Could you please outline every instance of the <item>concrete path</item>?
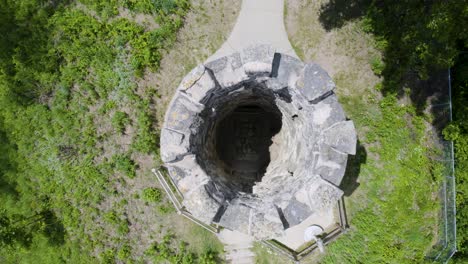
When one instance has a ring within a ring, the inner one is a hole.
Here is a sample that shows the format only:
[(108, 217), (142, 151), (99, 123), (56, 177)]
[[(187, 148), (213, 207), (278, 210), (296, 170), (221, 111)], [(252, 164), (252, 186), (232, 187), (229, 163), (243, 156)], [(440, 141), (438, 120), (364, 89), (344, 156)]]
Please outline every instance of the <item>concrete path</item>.
[(238, 264), (251, 264), (255, 263), (255, 255), (251, 250), (253, 246), (253, 238), (237, 231), (231, 231), (224, 228), (218, 235), (219, 240), (224, 244), (225, 255), (227, 263)]
[(243, 0), (240, 12), (235, 25), (228, 39), (217, 52), (207, 59), (208, 62), (241, 50), (246, 47), (257, 44), (268, 44), (274, 47), (276, 51), (297, 57), (289, 41), (285, 28), (283, 19), (284, 9), (284, 0)]

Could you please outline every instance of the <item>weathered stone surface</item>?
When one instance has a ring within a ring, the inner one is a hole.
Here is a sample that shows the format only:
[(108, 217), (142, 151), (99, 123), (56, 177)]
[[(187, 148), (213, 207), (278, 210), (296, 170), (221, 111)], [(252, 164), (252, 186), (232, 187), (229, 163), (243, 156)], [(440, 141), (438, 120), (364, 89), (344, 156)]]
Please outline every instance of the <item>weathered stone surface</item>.
[(206, 223), (210, 224), (218, 211), (220, 206), (216, 201), (211, 198), (205, 189), (204, 186), (200, 186), (200, 187), (194, 190), (187, 195), (184, 200), (183, 204), (188, 211), (195, 217), (200, 220)]
[(251, 212), (252, 209), (242, 204), (235, 203), (228, 206), (226, 210), (220, 220), (219, 224), (224, 227), (231, 230), (236, 230), (246, 234), (251, 234), (250, 223), (251, 225), (251, 219), (253, 212)]
[(205, 68), (203, 65), (199, 65), (193, 69), (189, 74), (187, 74), (181, 82), (178, 89), (182, 91), (184, 91), (188, 89), (194, 85), (203, 75), (205, 72)]
[(184, 92), (192, 98), (196, 102), (201, 102), (204, 97), (206, 96), (209, 91), (213, 90), (216, 86), (215, 82), (209, 73), (205, 69), (204, 65), (198, 65), (195, 70), (191, 72), (188, 77), (186, 77), (179, 87), (179, 90)]
[(334, 149), (343, 153), (355, 155), (356, 151), (356, 145), (357, 139), (354, 125), (352, 121), (343, 121), (333, 125), (329, 128), (323, 131), (324, 141), (327, 145), (331, 146)]
[(169, 165), (167, 168), (170, 176), (175, 184), (178, 186), (178, 182), (182, 179), (190, 175), (192, 173), (177, 166)]
[(333, 84), (327, 74), (315, 64), (304, 65), (301, 61), (282, 54), (276, 54), (269, 46), (259, 46), (198, 66), (182, 81), (168, 111), (161, 136), (161, 155), (173, 180), (183, 196), (186, 209), (203, 222), (209, 224), (213, 219), (225, 228), (242, 232), (258, 239), (268, 239), (280, 236), (286, 229), (303, 223), (313, 215), (319, 215), (323, 212), (329, 213), (343, 193), (339, 188), (346, 168), (347, 154), (355, 153), (356, 136), (353, 124), (345, 119), (345, 115), (333, 91)]
[(322, 181), (321, 184), (311, 185), (311, 188), (309, 188), (310, 206), (311, 210), (316, 212), (321, 211), (325, 211), (336, 206), (337, 201), (343, 196), (343, 191), (337, 187), (325, 181)]
[(256, 238), (256, 239), (261, 240), (267, 239), (273, 237), (281, 236), (284, 229), (284, 227), (277, 210), (273, 205), (266, 205), (260, 210), (254, 210), (251, 219), (250, 234)]
[(229, 87), (242, 81), (246, 80), (248, 77), (244, 71), (242, 67), (242, 63), (241, 58), (239, 53), (234, 53), (234, 54), (215, 60), (205, 64), (205, 67), (210, 70), (214, 77), (221, 87), (226, 88), (224, 87)]
[(320, 147), (320, 151), (314, 172), (320, 175), (323, 179), (328, 181), (336, 186), (339, 186), (341, 182), (345, 172), (347, 161), (347, 155), (342, 153), (335, 150), (331, 147), (323, 143)]
[(290, 226), (294, 226), (299, 224), (306, 219), (312, 214), (312, 212), (309, 206), (303, 203), (298, 202), (295, 198), (292, 198), (289, 203), (288, 205), (283, 211), (285, 218)]
[(331, 95), (326, 98), (315, 105), (314, 106), (314, 110), (312, 114), (312, 122), (313, 126), (318, 127), (324, 129), (338, 122), (344, 121), (346, 118), (343, 110), (341, 106), (338, 102), (335, 95)]
[(166, 114), (165, 123), (165, 127), (175, 131), (178, 131), (182, 133), (190, 133), (190, 127), (193, 125), (196, 114), (200, 112), (203, 108), (203, 105), (196, 104), (192, 101), (185, 95), (181, 93), (176, 93), (176, 96), (169, 106), (169, 110)]
[(194, 155), (186, 155), (180, 160), (171, 164), (171, 166), (177, 167), (181, 170), (186, 172), (184, 176), (178, 179), (177, 185), (178, 183), (178, 188), (184, 196), (188, 195), (191, 191), (195, 190), (204, 185), (208, 183), (210, 179), (209, 177), (198, 164)]
[(188, 139), (186, 135), (178, 132), (163, 128), (161, 131), (160, 141), (161, 149), (161, 158), (163, 162), (171, 162), (175, 160), (179, 156), (187, 153), (189, 145)]
[(300, 92), (308, 101), (312, 102), (329, 93), (333, 90), (335, 86), (332, 80), (329, 76), (324, 69), (316, 64), (312, 63), (306, 65), (302, 74), (296, 83), (296, 87)]
[(241, 58), (245, 72), (248, 75), (258, 74), (261, 73), (269, 74), (271, 73), (274, 54), (274, 51), (272, 47), (268, 45), (260, 45), (258, 46), (253, 46), (242, 50), (241, 54)]
[(274, 57), (272, 73), (272, 77), (275, 78), (284, 86), (294, 87), (294, 85), (299, 78), (302, 72), (304, 67), (304, 63), (298, 59), (284, 54), (279, 53), (275, 53)]

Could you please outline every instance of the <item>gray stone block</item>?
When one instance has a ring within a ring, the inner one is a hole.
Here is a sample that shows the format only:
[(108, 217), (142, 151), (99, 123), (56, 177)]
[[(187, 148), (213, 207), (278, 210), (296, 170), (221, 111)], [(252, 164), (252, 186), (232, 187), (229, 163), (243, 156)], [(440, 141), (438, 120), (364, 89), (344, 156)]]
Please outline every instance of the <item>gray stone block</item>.
[(310, 102), (312, 102), (331, 92), (335, 87), (334, 83), (326, 71), (317, 64), (312, 63), (306, 65), (303, 72), (301, 76), (296, 83), (296, 87), (303, 96)]
[(204, 186), (200, 186), (200, 187), (194, 190), (184, 198), (183, 205), (194, 217), (206, 223), (210, 224), (221, 206), (217, 202), (210, 197), (206, 190)]
[(293, 198), (289, 203), (288, 205), (283, 211), (284, 216), (289, 225), (290, 226), (294, 226), (299, 224), (306, 219), (312, 214), (312, 212), (309, 206), (305, 204), (300, 202)]
[(245, 72), (248, 75), (261, 74), (265, 74), (269, 75), (271, 73), (274, 55), (275, 54), (274, 50), (271, 46), (267, 45), (255, 45), (257, 46), (252, 46), (245, 49), (241, 51), (241, 58)]
[(356, 151), (356, 147), (357, 141), (356, 133), (354, 125), (352, 121), (343, 121), (335, 124), (323, 131), (324, 142), (336, 150), (344, 153), (349, 154), (355, 155)]
[(273, 62), (272, 77), (276, 79), (284, 86), (294, 87), (294, 85), (301, 75), (304, 67), (304, 63), (298, 59), (284, 54), (276, 53), (275, 54)]
[(188, 152), (189, 141), (186, 135), (175, 131), (163, 128), (161, 131), (160, 141), (161, 151), (161, 158), (163, 162), (171, 162), (175, 160), (180, 156)]
[(193, 98), (193, 100), (197, 102), (201, 102), (203, 98), (205, 98), (208, 93), (213, 90), (216, 86), (215, 82), (212, 78), (208, 72), (205, 72), (190, 88), (186, 89), (186, 93)]
[(203, 105), (197, 104), (192, 101), (185, 95), (179, 92), (178, 92), (168, 108), (165, 120), (165, 127), (183, 133), (190, 133), (190, 128), (194, 122), (196, 114), (200, 112), (203, 108)]
[(239, 53), (234, 53), (232, 55), (220, 58), (216, 60), (209, 62), (204, 66), (209, 69), (220, 86), (224, 88), (229, 87), (233, 85), (248, 79), (248, 77), (245, 73), (242, 67), (242, 63), (241, 58)]
[(250, 219), (251, 211), (252, 209), (242, 204), (239, 204), (234, 201), (234, 203), (229, 205), (226, 209), (224, 213), (221, 217), (219, 224), (224, 227), (230, 230), (236, 230), (241, 232), (245, 234), (250, 234), (250, 223), (251, 223)]
[(320, 152), (317, 161), (315, 165), (314, 172), (319, 175), (325, 180), (335, 185), (335, 186), (339, 186), (341, 182), (345, 172), (347, 161), (347, 155), (342, 153), (335, 150), (331, 147), (323, 143), (320, 147)]
[(345, 114), (335, 95), (333, 94), (314, 105), (314, 110), (312, 113), (312, 118), (311, 123), (312, 121), (313, 126), (318, 127), (324, 129), (338, 122), (345, 121), (346, 119)]
[(174, 166), (168, 165), (167, 168), (170, 176), (175, 184), (178, 185), (178, 182), (184, 178), (190, 175), (190, 171), (187, 171), (177, 166)]

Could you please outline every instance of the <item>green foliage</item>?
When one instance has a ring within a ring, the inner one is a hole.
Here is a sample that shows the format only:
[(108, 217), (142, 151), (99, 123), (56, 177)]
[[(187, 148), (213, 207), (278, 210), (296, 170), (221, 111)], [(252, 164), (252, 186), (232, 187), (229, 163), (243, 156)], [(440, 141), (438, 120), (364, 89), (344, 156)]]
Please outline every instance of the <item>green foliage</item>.
[(375, 74), (380, 76), (385, 68), (385, 65), (382, 60), (378, 57), (373, 57), (370, 62), (371, 68), (374, 73)]
[(176, 212), (175, 211), (175, 210), (173, 206), (161, 205), (157, 207), (158, 212), (162, 215), (166, 215), (172, 213)]
[(162, 263), (185, 264), (193, 264), (197, 263), (202, 264), (210, 264), (219, 263), (217, 252), (211, 251), (206, 251), (199, 255), (194, 254), (187, 249), (186, 243), (180, 242), (178, 247), (175, 247), (173, 244), (174, 237), (170, 235), (165, 235), (160, 243), (155, 243), (147, 250), (145, 252), (146, 255), (152, 256), (155, 263)]
[(130, 178), (134, 178), (136, 175), (136, 165), (132, 159), (127, 155), (119, 154), (113, 156), (113, 163), (116, 170), (121, 172), (128, 176)]
[[(344, 105), (357, 127), (366, 127), (365, 133), (360, 136), (361, 144), (367, 146), (366, 151), (377, 157), (373, 159), (367, 158), (365, 162), (360, 165), (359, 188), (360, 195), (348, 201), (347, 211), (352, 211), (351, 230), (339, 239), (329, 245), (322, 263), (358, 263), (364, 260), (370, 263), (422, 263), (436, 234), (434, 230), (437, 224), (438, 203), (434, 199), (434, 194), (438, 192), (441, 176), (441, 170), (436, 161), (429, 158), (433, 155), (433, 150), (427, 147), (426, 140), (424, 119), (416, 116), (414, 107), (399, 105), (395, 95), (388, 95), (378, 103), (378, 109), (374, 109), (367, 104), (363, 103), (360, 97), (350, 101), (345, 101)], [(363, 203), (362, 197), (366, 197)]]
[[(95, 263), (91, 256), (97, 252), (104, 262), (112, 262), (118, 250), (113, 243), (107, 243), (114, 238), (105, 235), (101, 225), (94, 222), (100, 213), (95, 206), (111, 195), (115, 182), (123, 179), (114, 179), (114, 168), (132, 178), (136, 176), (137, 165), (130, 157), (138, 156), (140, 150), (146, 153), (157, 152), (157, 132), (152, 127), (153, 117), (147, 113), (150, 106), (134, 93), (139, 73), (158, 68), (162, 52), (172, 43), (189, 7), (188, 2), (183, 0), (169, 1), (144, 1), (153, 5), (133, 6), (141, 1), (123, 0), (100, 1), (94, 0), (84, 0), (77, 5), (66, 2), (30, 0), (20, 1), (1, 0), (0, 15), (0, 109), (0, 205), (2, 225), (0, 231), (3, 243), (0, 247), (0, 254), (5, 263)], [(119, 133), (127, 126), (135, 123), (137, 135), (131, 144), (136, 147), (122, 154), (106, 145), (110, 135), (102, 130), (101, 121), (106, 118)], [(118, 16), (124, 8), (129, 8), (132, 16), (139, 12), (151, 14), (160, 27), (153, 30), (147, 29), (132, 20)], [(117, 211), (104, 215), (105, 222), (115, 228), (117, 235), (126, 234), (129, 230), (127, 218), (117, 217)], [(142, 108), (146, 112), (137, 120), (131, 120)], [(118, 111), (127, 106), (126, 114)], [(32, 216), (38, 210), (45, 213)]]
[(156, 134), (155, 136), (155, 130), (153, 129), (151, 116), (145, 111), (141, 111), (139, 115), (137, 121), (137, 134), (136, 138), (133, 143), (132, 147), (140, 152), (147, 153), (153, 153), (157, 152), (157, 141), (158, 139)]
[(157, 203), (161, 202), (162, 198), (162, 194), (160, 190), (156, 188), (146, 188), (142, 191), (142, 195), (141, 196), (144, 201), (153, 203)]
[(117, 254), (117, 257), (121, 260), (125, 260), (131, 256), (131, 247), (129, 245), (125, 244), (120, 249)]
[(457, 44), (468, 42), (468, 30), (464, 27), (459, 27), (460, 21), (468, 21), (468, 10), (464, 1), (420, 1), (404, 0), (386, 4), (381, 1), (373, 0), (365, 1), (354, 0), (350, 1), (331, 1), (322, 5), (320, 17), (323, 26), (328, 30), (342, 26), (349, 20), (362, 16), (362, 27), (364, 31), (372, 33), (375, 39), (375, 46), (383, 52), (383, 63), (373, 58), (371, 64), (373, 71), (378, 75), (384, 76), (384, 92), (395, 92), (402, 88), (409, 77), (423, 79), (427, 79), (435, 69), (446, 69), (452, 65), (459, 51)]
[(116, 112), (115, 112), (111, 120), (112, 124), (112, 125), (117, 132), (122, 133), (125, 131), (125, 126), (129, 124), (130, 120), (128, 116), (125, 112), (118, 111)]
[(468, 260), (468, 174), (468, 86), (468, 57), (465, 52), (458, 57), (455, 65), (452, 69), (452, 91), (453, 113), (453, 122), (447, 126), (443, 132), (447, 140), (453, 140), (455, 147), (455, 174), (457, 193), (456, 199), (457, 215), (457, 248), (458, 252), (455, 255), (455, 263), (466, 263)]

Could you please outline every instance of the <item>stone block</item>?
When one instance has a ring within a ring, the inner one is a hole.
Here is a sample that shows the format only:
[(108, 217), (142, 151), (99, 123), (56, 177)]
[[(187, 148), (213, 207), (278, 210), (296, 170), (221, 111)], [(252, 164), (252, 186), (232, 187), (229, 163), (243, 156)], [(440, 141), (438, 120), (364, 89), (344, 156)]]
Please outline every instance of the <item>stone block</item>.
[(163, 128), (161, 131), (160, 141), (161, 151), (161, 158), (163, 162), (171, 162), (175, 160), (180, 156), (188, 152), (189, 143), (188, 139), (186, 135), (179, 132)]
[(319, 175), (325, 180), (335, 185), (335, 186), (339, 186), (345, 173), (347, 161), (347, 154), (344, 154), (335, 150), (331, 147), (323, 143), (320, 147), (320, 152), (317, 161), (315, 165), (314, 172)]
[(221, 217), (219, 224), (224, 227), (230, 230), (236, 230), (241, 232), (245, 234), (250, 234), (251, 214), (251, 208), (233, 201), (233, 204), (230, 204), (226, 209), (224, 213)]
[(319, 99), (323, 96), (333, 91), (335, 86), (332, 80), (325, 70), (318, 65), (313, 63), (306, 65), (303, 72), (299, 78), (296, 83), (296, 89), (310, 102), (314, 102)]
[(178, 89), (183, 92), (190, 96), (195, 102), (201, 102), (203, 98), (205, 98), (208, 93), (216, 87), (215, 81), (213, 80), (212, 76), (208, 73), (203, 65), (198, 65), (182, 82)]
[(298, 59), (285, 54), (275, 53), (273, 62), (272, 77), (278, 80), (284, 87), (286, 86), (293, 87), (303, 71), (304, 63)]
[(196, 218), (200, 220), (205, 223), (210, 224), (221, 206), (217, 202), (210, 197), (204, 186), (200, 186), (200, 187), (194, 190), (185, 198), (183, 202), (183, 206)]
[(269, 75), (271, 73), (274, 55), (275, 54), (274, 50), (271, 46), (267, 45), (255, 45), (257, 46), (252, 46), (245, 49), (241, 51), (241, 58), (243, 65), (244, 70), (247, 75), (261, 74), (265, 74)]
[(346, 119), (345, 114), (335, 95), (333, 94), (314, 105), (314, 110), (312, 113), (312, 126), (319, 128), (324, 129), (338, 122), (345, 121)]
[(196, 114), (200, 112), (204, 108), (203, 105), (198, 104), (194, 102), (185, 95), (179, 92), (177, 92), (173, 100), (169, 106), (165, 119), (165, 127), (169, 129), (183, 133), (190, 134), (190, 127), (195, 123)]
[(242, 63), (241, 58), (239, 53), (235, 53), (229, 56), (223, 57), (207, 63), (205, 66), (211, 73), (217, 82), (221, 87), (226, 88), (239, 83), (247, 79), (248, 77), (245, 73), (242, 67)]
[(283, 213), (285, 218), (289, 225), (290, 226), (294, 226), (299, 224), (306, 219), (312, 214), (312, 212), (310, 208), (307, 204), (302, 203), (293, 198), (294, 199), (291, 199), (288, 205), (284, 208)]
[(325, 144), (329, 145), (334, 149), (343, 153), (355, 155), (356, 151), (356, 147), (357, 141), (356, 133), (354, 125), (352, 121), (343, 121), (335, 124), (323, 131), (323, 135)]

